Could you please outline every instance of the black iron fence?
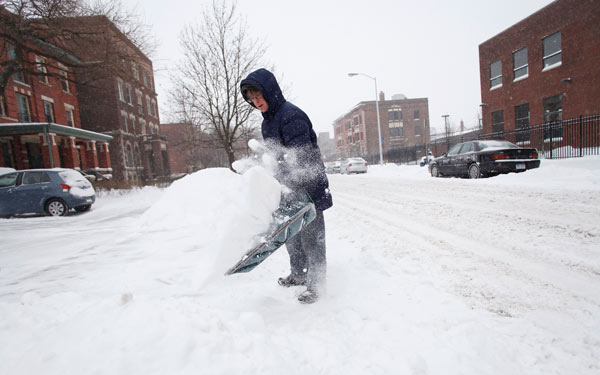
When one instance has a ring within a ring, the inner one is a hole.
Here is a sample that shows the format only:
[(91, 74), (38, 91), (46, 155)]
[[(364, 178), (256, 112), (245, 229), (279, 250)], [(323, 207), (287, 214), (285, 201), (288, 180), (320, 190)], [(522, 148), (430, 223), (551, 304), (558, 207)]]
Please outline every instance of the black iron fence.
[[(506, 140), (514, 143), (522, 147), (532, 147), (537, 149), (541, 158), (556, 159), (579, 157), (590, 155), (600, 155), (600, 115), (592, 115), (551, 122), (504, 132), (498, 132), (483, 134), (479, 131), (473, 131), (468, 133), (435, 139), (428, 144), (402, 147), (385, 150), (384, 157), (386, 162), (406, 164), (416, 163), (430, 151), (436, 158), (449, 150), (453, 145), (472, 140)], [(371, 163), (378, 163), (379, 155), (371, 155), (366, 158)]]

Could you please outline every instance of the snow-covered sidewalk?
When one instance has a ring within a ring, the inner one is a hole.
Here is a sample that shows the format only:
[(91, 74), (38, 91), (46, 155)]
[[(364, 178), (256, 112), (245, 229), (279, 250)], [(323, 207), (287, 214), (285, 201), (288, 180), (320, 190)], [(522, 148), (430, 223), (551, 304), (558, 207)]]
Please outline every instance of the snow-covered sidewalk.
[[(41, 217), (0, 220), (0, 373), (12, 374), (492, 374), (598, 374), (600, 366), (600, 157), (542, 162), (540, 169), (482, 180), (433, 179), (419, 166), (373, 166), (365, 176), (330, 176), (334, 207), (326, 212), (329, 273), (328, 295), (315, 305), (301, 305), (295, 300), (302, 288), (282, 289), (275, 280), (288, 272), (287, 255), (283, 248), (250, 273), (223, 277), (233, 245), (248, 239), (228, 236), (229, 225), (247, 229), (250, 224), (234, 214), (236, 207), (248, 210), (244, 217), (261, 208), (246, 202), (257, 190), (240, 190), (240, 186), (265, 187), (216, 170), (199, 177), (185, 179), (167, 190), (147, 188), (122, 194), (101, 195), (90, 212), (61, 218)], [(260, 215), (251, 219), (260, 227)]]

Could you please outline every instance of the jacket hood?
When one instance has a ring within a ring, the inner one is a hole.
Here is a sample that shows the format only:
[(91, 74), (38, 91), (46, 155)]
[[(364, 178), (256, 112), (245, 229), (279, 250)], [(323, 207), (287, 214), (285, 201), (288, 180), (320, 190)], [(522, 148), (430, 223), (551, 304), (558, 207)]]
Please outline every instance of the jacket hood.
[(268, 105), (268, 108), (267, 112), (263, 113), (263, 116), (273, 116), (285, 101), (285, 99), (274, 75), (269, 71), (263, 68), (261, 68), (249, 74), (245, 79), (241, 81), (240, 86), (244, 99), (252, 105), (254, 106), (252, 102), (247, 99), (246, 90), (242, 89), (246, 85), (254, 86), (256, 88), (261, 92)]

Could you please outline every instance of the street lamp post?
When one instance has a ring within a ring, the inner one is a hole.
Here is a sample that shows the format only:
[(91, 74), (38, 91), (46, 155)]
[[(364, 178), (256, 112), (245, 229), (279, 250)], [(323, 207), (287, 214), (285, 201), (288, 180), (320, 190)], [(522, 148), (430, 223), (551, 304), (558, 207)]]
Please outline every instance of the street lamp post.
[(378, 132), (379, 140), (378, 139), (379, 148), (380, 164), (383, 165), (382, 141), (381, 133), (380, 116), (379, 111), (377, 83), (376, 82), (376, 77), (372, 77), (368, 75), (361, 73), (348, 73), (348, 76), (351, 77), (358, 75), (361, 75), (373, 80), (374, 81), (375, 89), (376, 108)]

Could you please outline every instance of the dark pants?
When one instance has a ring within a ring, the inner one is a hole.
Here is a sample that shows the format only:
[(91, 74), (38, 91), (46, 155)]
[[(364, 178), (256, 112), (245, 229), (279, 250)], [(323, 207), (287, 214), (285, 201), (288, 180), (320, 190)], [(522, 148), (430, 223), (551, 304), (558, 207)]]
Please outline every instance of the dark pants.
[(324, 217), (322, 211), (318, 211), (315, 219), (310, 223), (300, 232), (286, 242), (286, 247), (290, 257), (291, 273), (294, 278), (307, 281), (307, 288), (316, 291), (321, 291), (325, 288), (326, 276), (326, 251), (325, 228)]

